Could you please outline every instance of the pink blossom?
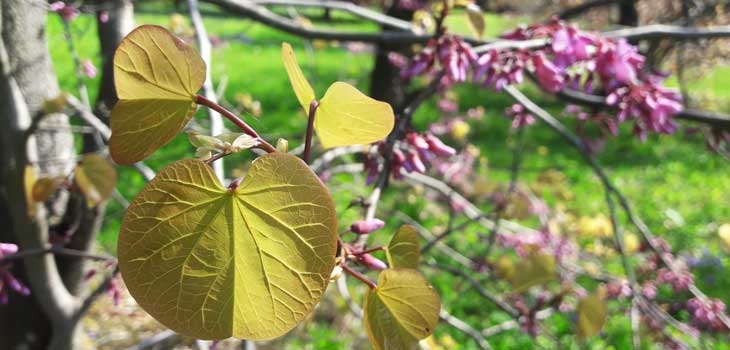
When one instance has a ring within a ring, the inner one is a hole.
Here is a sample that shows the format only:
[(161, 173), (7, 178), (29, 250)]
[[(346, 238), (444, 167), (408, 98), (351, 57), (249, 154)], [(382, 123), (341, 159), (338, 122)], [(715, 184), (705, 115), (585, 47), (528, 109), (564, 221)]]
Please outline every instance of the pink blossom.
[(364, 254), (357, 255), (357, 261), (359, 262), (368, 268), (372, 270), (383, 270), (387, 269), (387, 265), (381, 260), (375, 257), (368, 253)]
[(97, 75), (97, 70), (95, 66), (91, 60), (86, 59), (81, 62), (84, 75), (89, 78), (93, 78)]
[(59, 14), (64, 21), (69, 22), (73, 21), (78, 16), (80, 12), (75, 6), (67, 4), (62, 1), (57, 1), (49, 5), (50, 10), (55, 12)]
[(437, 137), (431, 134), (426, 134), (425, 138), (428, 145), (428, 150), (435, 154), (435, 155), (443, 157), (447, 157), (452, 156), (456, 154), (456, 150), (453, 148), (445, 144)]
[(365, 220), (361, 220), (357, 221), (351, 225), (350, 229), (353, 233), (360, 234), (368, 234), (374, 231), (381, 229), (385, 225), (384, 221), (379, 219), (375, 218), (373, 219)]
[(535, 55), (533, 55), (532, 62), (535, 68), (535, 75), (538, 81), (542, 86), (542, 87), (551, 92), (557, 92), (563, 88), (564, 84), (563, 72), (556, 67), (551, 61), (547, 60), (545, 56), (542, 52), (539, 52)]
[(107, 11), (103, 11), (99, 12), (98, 18), (101, 23), (107, 23), (109, 19), (109, 12)]

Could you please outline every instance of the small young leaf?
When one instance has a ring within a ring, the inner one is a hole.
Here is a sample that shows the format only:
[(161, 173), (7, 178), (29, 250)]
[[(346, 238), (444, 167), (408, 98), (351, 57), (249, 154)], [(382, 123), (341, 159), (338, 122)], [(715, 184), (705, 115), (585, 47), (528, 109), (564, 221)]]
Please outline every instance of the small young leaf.
[(386, 255), (389, 265), (393, 268), (406, 268), (417, 269), (420, 262), (420, 246), (416, 229), (412, 226), (408, 225), (402, 225), (392, 238), (386, 250)]
[(61, 112), (68, 104), (68, 98), (65, 93), (61, 93), (54, 98), (48, 99), (43, 102), (42, 108), (44, 112), (48, 114)]
[(36, 175), (34, 169), (30, 165), (26, 165), (24, 172), (24, 190), (27, 208), (28, 216), (33, 216), (37, 213), (36, 203), (33, 197), (33, 188), (36, 181)]
[[(314, 126), (323, 148), (331, 148), (340, 146), (371, 143), (382, 139), (388, 135), (394, 126), (394, 116), (391, 106), (387, 103), (372, 99), (347, 83), (341, 82), (335, 82), (330, 86), (321, 100), (315, 114)], [(292, 86), (303, 109), (308, 113), (311, 102), (315, 100), (314, 92), (306, 79), (297, 63), (293, 50), (288, 43), (282, 43), (282, 57)]]
[(380, 273), (377, 289), (366, 291), (364, 303), (364, 322), (371, 342), (374, 348), (379, 350), (394, 349), (410, 349), (417, 348), (419, 340), (427, 337), (433, 333), (439, 318), (440, 304), (440, 298), (420, 272), (412, 269), (388, 269)]
[(485, 24), (484, 15), (481, 8), (477, 4), (469, 3), (465, 7), (469, 25), (470, 28), (477, 38), (482, 38), (485, 28)]
[(86, 198), (88, 207), (91, 208), (95, 206), (110, 197), (116, 185), (117, 179), (117, 174), (113, 165), (106, 159), (96, 154), (86, 154), (74, 170), (74, 179), (77, 185)]
[(37, 202), (44, 202), (53, 195), (65, 178), (61, 177), (44, 177), (40, 178), (33, 184), (32, 195), (33, 200)]
[(556, 278), (556, 267), (555, 258), (551, 255), (535, 252), (531, 252), (526, 258), (520, 261), (514, 269), (514, 274), (510, 280), (516, 294), (526, 291), (534, 286), (544, 284)]
[(599, 333), (605, 323), (607, 315), (607, 307), (605, 299), (605, 289), (599, 288), (593, 293), (588, 295), (578, 302), (578, 309), (577, 334), (579, 339), (582, 339), (593, 336)]
[(191, 119), (197, 107), (195, 97), (205, 78), (206, 65), (196, 51), (162, 27), (151, 25), (143, 25), (134, 30), (122, 40), (114, 56), (114, 68), (115, 84), (120, 100), (112, 111), (110, 118), (112, 133), (109, 146), (112, 157), (118, 164), (130, 164), (141, 160), (170, 141)]
[(282, 43), (282, 58), (293, 89), (300, 104), (306, 113), (308, 113), (310, 104), (315, 98), (314, 91), (301, 70), (298, 64), (296, 57), (290, 44), (286, 43)]
[(314, 125), (323, 147), (328, 148), (357, 144), (368, 144), (382, 139), (388, 135), (394, 126), (394, 116), (391, 106), (387, 103), (373, 99), (364, 94), (351, 85), (341, 82), (335, 82), (329, 88), (322, 99), (316, 113)]
[(181, 160), (161, 170), (130, 205), (123, 220), (118, 241), (119, 266), (124, 280), (132, 295), (143, 308), (164, 325), (181, 334), (200, 339), (221, 339), (231, 337), (261, 340), (280, 336), (301, 322), (311, 311), (325, 290), (334, 267), (337, 244), (337, 226), (334, 204), (327, 189), (312, 170), (296, 156), (280, 153), (271, 153), (255, 160), (241, 183), (230, 189), (222, 187), (209, 165), (197, 160)]

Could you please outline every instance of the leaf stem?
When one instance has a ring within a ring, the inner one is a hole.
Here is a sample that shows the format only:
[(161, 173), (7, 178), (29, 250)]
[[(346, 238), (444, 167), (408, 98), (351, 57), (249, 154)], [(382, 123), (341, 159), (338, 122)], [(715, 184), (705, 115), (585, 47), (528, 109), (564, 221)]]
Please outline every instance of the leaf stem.
[(307, 131), (306, 129), (305, 147), (303, 153), (302, 159), (303, 159), (305, 163), (309, 164), (309, 160), (310, 156), (312, 140), (314, 123), (316, 111), (319, 106), (319, 102), (317, 100), (313, 100), (310, 104), (309, 109)]
[(376, 247), (362, 251), (354, 253), (350, 253), (354, 256), (360, 256), (366, 254), (367, 254), (378, 251), (385, 250), (385, 247), (381, 246), (377, 246), (379, 247)]
[(362, 274), (354, 270), (345, 264), (344, 263), (340, 265), (344, 272), (348, 273), (349, 274), (367, 285), (371, 290), (377, 288), (377, 285), (372, 281)]
[(274, 147), (258, 135), (258, 133), (241, 119), (223, 107), (201, 95), (195, 95), (195, 102), (198, 104), (203, 105), (216, 111), (228, 119), (241, 129), (243, 132), (256, 139), (261, 143), (257, 147), (269, 153), (273, 153), (277, 152), (275, 147)]

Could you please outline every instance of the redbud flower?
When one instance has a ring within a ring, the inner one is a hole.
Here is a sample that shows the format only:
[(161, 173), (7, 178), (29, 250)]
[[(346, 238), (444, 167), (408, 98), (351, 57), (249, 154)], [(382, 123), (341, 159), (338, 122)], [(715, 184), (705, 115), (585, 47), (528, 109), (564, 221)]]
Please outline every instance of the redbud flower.
[(121, 291), (118, 285), (117, 278), (118, 277), (113, 277), (109, 284), (107, 288), (107, 293), (113, 300), (115, 306), (119, 306), (121, 299)]
[(73, 21), (79, 15), (79, 11), (77, 8), (62, 1), (57, 1), (50, 4), (50, 10), (56, 12), (61, 16), (64, 21), (69, 22)]
[(97, 75), (97, 70), (95, 66), (89, 59), (82, 61), (82, 66), (84, 75), (89, 78), (93, 78)]
[(418, 153), (415, 151), (411, 150), (406, 157), (406, 161), (405, 164), (409, 164), (413, 171), (420, 173), (424, 173), (426, 171), (426, 167)]
[(109, 12), (107, 11), (101, 11), (98, 16), (99, 21), (102, 23), (107, 23), (109, 19)]
[(437, 137), (431, 134), (426, 134), (425, 139), (428, 145), (428, 150), (438, 156), (452, 156), (456, 154), (456, 150), (453, 148), (445, 144)]
[(357, 256), (357, 260), (362, 264), (368, 268), (372, 270), (384, 270), (388, 267), (383, 261), (375, 257), (368, 253), (369, 254), (362, 254)]
[(375, 218), (376, 219), (362, 220), (357, 221), (351, 225), (350, 229), (353, 233), (360, 234), (368, 234), (374, 231), (381, 229), (386, 224), (382, 220)]
[(0, 243), (0, 260), (1, 262), (3, 256), (6, 255), (14, 254), (18, 251), (18, 247), (16, 244), (8, 243)]
[(541, 51), (532, 57), (532, 62), (535, 68), (535, 75), (539, 83), (547, 90), (551, 92), (556, 92), (562, 89), (564, 85), (564, 80), (562, 74), (563, 72), (556, 67), (551, 61), (547, 60), (545, 56)]

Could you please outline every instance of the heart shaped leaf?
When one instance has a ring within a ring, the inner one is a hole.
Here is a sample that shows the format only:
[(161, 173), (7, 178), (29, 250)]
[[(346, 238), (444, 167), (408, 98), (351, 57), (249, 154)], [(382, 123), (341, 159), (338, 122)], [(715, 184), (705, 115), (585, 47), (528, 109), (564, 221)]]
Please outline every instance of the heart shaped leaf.
[(40, 178), (33, 184), (32, 191), (32, 197), (33, 201), (39, 202), (43, 202), (49, 199), (56, 191), (59, 187), (64, 181), (66, 177), (60, 176), (56, 176), (54, 177), (44, 177)]
[(119, 262), (122, 275), (131, 293), (142, 307), (159, 321), (176, 332), (200, 339), (220, 339), (231, 337), (263, 340), (280, 336), (302, 321), (311, 311), (325, 290), (334, 266), (337, 241), (337, 227), (334, 204), (326, 188), (315, 174), (298, 158), (289, 154), (275, 153), (263, 156), (254, 161), (245, 179), (234, 189), (223, 188), (208, 165), (198, 160), (179, 161), (164, 169), (142, 191), (130, 206), (122, 223), (118, 246)]
[[(394, 127), (394, 116), (391, 106), (387, 103), (373, 99), (364, 94), (351, 85), (343, 82), (335, 82), (329, 88), (321, 100), (315, 114), (314, 126), (323, 148), (331, 148), (340, 146), (372, 143), (386, 137)], [(301, 71), (291, 46), (287, 43), (282, 44), (282, 56), (291, 84), (302, 107), (308, 113), (310, 104), (315, 98), (313, 90)]]
[(309, 105), (315, 98), (314, 92), (311, 86), (307, 80), (298, 64), (296, 57), (290, 44), (285, 42), (286, 43), (282, 43), (282, 58), (293, 89), (297, 98), (305, 113), (309, 113)]
[(599, 288), (593, 293), (588, 295), (579, 301), (577, 309), (578, 315), (577, 328), (577, 334), (580, 339), (593, 336), (599, 333), (606, 321), (607, 313), (607, 305), (605, 299), (605, 289)]
[(393, 268), (406, 268), (417, 269), (420, 263), (420, 246), (416, 229), (412, 226), (408, 225), (402, 225), (394, 235), (387, 247), (386, 254), (389, 265)]
[(164, 28), (152, 25), (143, 25), (133, 31), (123, 39), (116, 51), (114, 58), (114, 72), (116, 89), (120, 100), (112, 111), (110, 118), (112, 133), (109, 144), (111, 156), (118, 164), (130, 164), (141, 160), (170, 141), (191, 119), (197, 107), (195, 100), (196, 93), (204, 83), (206, 68), (204, 62), (193, 48), (174, 36)]
[(439, 318), (440, 304), (440, 298), (420, 272), (412, 269), (387, 269), (380, 273), (377, 289), (367, 291), (364, 302), (364, 320), (370, 341), (375, 349), (383, 350), (392, 349), (413, 349), (417, 348), (419, 340), (427, 337), (433, 333)]
[(520, 293), (526, 291), (534, 286), (541, 285), (553, 280), (556, 278), (556, 265), (555, 258), (551, 255), (546, 254), (533, 251), (524, 259), (519, 262), (514, 268), (514, 273), (509, 281), (512, 285), (515, 293)]
[(86, 154), (74, 170), (74, 178), (77, 185), (86, 198), (88, 207), (90, 208), (94, 207), (103, 201), (109, 198), (114, 190), (117, 182), (117, 174), (113, 165), (105, 158), (96, 154)]

